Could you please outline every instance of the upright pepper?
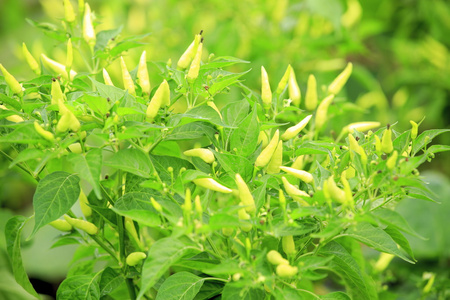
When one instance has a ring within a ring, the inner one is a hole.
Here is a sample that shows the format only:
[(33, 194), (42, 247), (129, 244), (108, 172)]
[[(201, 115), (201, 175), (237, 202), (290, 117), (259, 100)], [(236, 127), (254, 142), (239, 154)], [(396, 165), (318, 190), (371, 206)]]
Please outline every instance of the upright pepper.
[(257, 145), (258, 143), (258, 146), (261, 142), (261, 145), (262, 149), (266, 148), (269, 142), (267, 135), (264, 131), (260, 131), (258, 137)]
[(67, 50), (66, 65), (66, 69), (69, 70), (72, 68), (73, 60), (73, 48), (71, 40), (71, 38), (69, 38), (67, 44)]
[(392, 152), (393, 150), (392, 133), (392, 129), (391, 129), (389, 124), (388, 124), (386, 129), (383, 133), (381, 140), (381, 150), (386, 153), (388, 154)]
[(292, 175), (298, 178), (307, 183), (309, 183), (313, 182), (313, 175), (308, 172), (301, 170), (299, 170), (289, 167), (282, 166), (279, 168), (287, 173)]
[(282, 166), (283, 152), (283, 146), (282, 141), (279, 141), (278, 145), (272, 156), (271, 160), (270, 160), (266, 170), (268, 174), (275, 174), (280, 172), (280, 167)]
[(53, 133), (50, 132), (45, 130), (45, 129), (41, 127), (39, 123), (36, 120), (34, 123), (34, 127), (38, 134), (48, 141), (52, 142), (54, 141), (54, 137)]
[(183, 152), (184, 155), (192, 157), (198, 157), (204, 161), (205, 162), (209, 164), (213, 163), (215, 161), (215, 157), (212, 151), (208, 149), (202, 148), (198, 148), (189, 150)]
[(418, 124), (415, 122), (411, 120), (410, 119), (410, 123), (412, 127), (411, 130), (411, 139), (414, 140), (415, 140), (418, 134)]
[(305, 108), (310, 111), (312, 111), (316, 108), (318, 100), (317, 93), (317, 85), (316, 78), (311, 73), (308, 78), (306, 95), (305, 98)]
[(286, 70), (277, 87), (276, 93), (279, 95), (283, 92), (285, 88), (288, 83), (289, 77), (290, 77), (290, 73), (292, 68), (289, 64)]
[(295, 245), (292, 234), (287, 236), (283, 236), (282, 239), (282, 247), (284, 252), (289, 256), (295, 255), (296, 253)]
[(105, 84), (110, 86), (114, 86), (114, 85), (111, 79), (109, 74), (105, 68), (103, 68), (103, 77)]
[(202, 37), (201, 36), (202, 32), (200, 32), (200, 34), (195, 35), (194, 41), (193, 41), (182, 55), (178, 61), (177, 64), (177, 68), (181, 70), (188, 68), (192, 61), (196, 53)]
[(86, 196), (83, 191), (84, 190), (80, 190), (79, 201), (80, 207), (83, 214), (86, 218), (89, 218), (92, 214), (92, 209), (89, 205), (89, 202)]
[(242, 178), (240, 174), (236, 173), (235, 177), (236, 183), (238, 187), (239, 193), (239, 197), (244, 206), (247, 213), (254, 213), (256, 210), (254, 199), (247, 185), (243, 179)]
[(73, 7), (70, 1), (71, 0), (63, 0), (64, 10), (65, 21), (69, 23), (70, 23), (74, 22), (76, 18)]
[(170, 89), (168, 84), (166, 80), (164, 80), (160, 85), (153, 96), (147, 108), (146, 115), (148, 120), (151, 121), (155, 118), (157, 114), (159, 109), (162, 105), (166, 103), (170, 103)]
[(309, 122), (312, 116), (313, 115), (309, 115), (306, 117), (296, 125), (288, 128), (285, 132), (281, 137), (282, 140), (285, 141), (290, 139), (294, 137), (300, 133), (300, 131), (304, 129)]
[(365, 165), (367, 164), (367, 160), (368, 160), (367, 156), (363, 148), (358, 143), (351, 133), (348, 135), (350, 150), (351, 150), (350, 155), (352, 158), (353, 156), (353, 151), (359, 154), (361, 159), (362, 164)]
[(49, 58), (45, 55), (41, 53), (41, 57), (44, 64), (46, 68), (50, 69), (50, 70), (59, 75), (60, 75), (67, 80), (72, 80), (77, 74), (78, 73), (73, 70), (70, 71), (70, 79), (65, 66)]
[(291, 168), (299, 170), (303, 169), (305, 159), (305, 155), (301, 155), (297, 157), (291, 166)]
[(289, 97), (292, 101), (293, 104), (298, 107), (300, 105), (301, 99), (301, 92), (296, 79), (295, 73), (293, 69), (291, 69), (289, 77), (289, 81), (288, 86)]
[(264, 67), (262, 65), (261, 67), (261, 96), (263, 104), (264, 109), (267, 111), (271, 108), (272, 104), (272, 94), (269, 81), (268, 75)]
[(197, 48), (197, 50), (193, 60), (188, 71), (187, 77), (186, 77), (189, 83), (193, 83), (197, 78), (199, 73), (201, 62), (202, 53), (203, 47), (203, 40), (202, 38)]
[(257, 158), (255, 164), (255, 166), (261, 168), (266, 166), (269, 162), (278, 145), (279, 139), (279, 130), (277, 130), (274, 135), (273, 137), (267, 146), (260, 154)]
[(353, 67), (352, 63), (348, 63), (346, 67), (335, 79), (329, 86), (328, 89), (329, 94), (333, 94), (334, 95), (338, 94), (346, 83), (352, 72), (352, 67)]
[(61, 104), (60, 107), (60, 112), (62, 116), (58, 122), (56, 128), (57, 131), (62, 133), (68, 131), (66, 130), (70, 129), (74, 132), (76, 132), (80, 129), (81, 125), (80, 123), (73, 113), (63, 104)]
[(137, 74), (138, 80), (138, 82), (142, 90), (143, 94), (149, 95), (150, 94), (151, 88), (147, 66), (146, 57), (146, 51), (144, 50), (140, 58)]
[(352, 208), (353, 210), (354, 202), (352, 191), (349, 183), (347, 180), (345, 175), (344, 175), (342, 176), (341, 177), (341, 183), (343, 184), (343, 188), (345, 196), (345, 201), (346, 205)]
[(92, 49), (95, 45), (96, 41), (96, 36), (92, 22), (91, 15), (91, 11), (90, 7), (88, 3), (85, 3), (85, 7), (83, 21), (83, 38)]
[(315, 126), (317, 130), (320, 130), (327, 120), (327, 116), (328, 108), (335, 96), (332, 93), (331, 95), (327, 96), (319, 105), (316, 112), (315, 121)]
[[(251, 216), (246, 212), (245, 208), (242, 208), (238, 210), (238, 216), (239, 220), (246, 221), (250, 220), (251, 218)], [(242, 231), (247, 232), (249, 232), (252, 228), (252, 224), (248, 223), (242, 223), (240, 227)], [(239, 204), (242, 206), (244, 206), (243, 202)]]
[(382, 152), (381, 141), (381, 139), (376, 135), (374, 135), (375, 141), (375, 148), (377, 152)]
[(121, 59), (121, 68), (123, 81), (124, 87), (131, 95), (136, 95), (134, 82), (133, 81), (129, 72), (128, 71), (127, 67), (123, 58), (122, 56)]
[(23, 55), (24, 55), (26, 61), (30, 68), (36, 75), (40, 75), (41, 74), (41, 70), (39, 64), (29, 51), (25, 43), (23, 43), (22, 46)]
[(13, 93), (18, 95), (19, 96), (23, 96), (23, 89), (21, 84), (16, 80), (14, 76), (10, 74), (2, 64), (0, 64), (0, 69), (2, 72), (6, 82), (10, 89)]
[(398, 152), (396, 150), (394, 151), (393, 151), (392, 155), (387, 159), (386, 164), (387, 168), (390, 170), (394, 169), (395, 168), (398, 156)]
[(60, 83), (59, 82), (56, 78), (52, 78), (51, 93), (51, 104), (60, 106), (64, 101), (64, 95), (61, 89)]

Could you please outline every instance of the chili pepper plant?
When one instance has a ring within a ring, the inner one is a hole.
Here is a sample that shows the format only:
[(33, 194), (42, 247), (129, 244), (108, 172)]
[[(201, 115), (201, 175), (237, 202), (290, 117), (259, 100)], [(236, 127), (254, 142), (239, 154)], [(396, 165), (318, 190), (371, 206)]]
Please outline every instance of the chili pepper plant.
[[(69, 1), (64, 1), (66, 14), (62, 28), (56, 29), (52, 35), (67, 46), (66, 62), (59, 62), (43, 54), (34, 58), (24, 43), (23, 53), (35, 77), (19, 82), (2, 65), (0, 81), (0, 130), (1, 154), (36, 181), (37, 186), (33, 199), (34, 215), (11, 217), (6, 226), (7, 248), (16, 281), (31, 295), (39, 297), (28, 278), (21, 257), (21, 241), (32, 238), (43, 226), (53, 226), (62, 232), (52, 247), (79, 245), (68, 277), (59, 285), (57, 299), (376, 299), (385, 292), (384, 273), (393, 257), (415, 264), (414, 254), (404, 234), (418, 235), (393, 208), (406, 196), (431, 201), (433, 197), (416, 170), (420, 165), (448, 147), (428, 144), (444, 130), (419, 131), (419, 124), (412, 122), (412, 130), (397, 132), (394, 125), (365, 121), (349, 124), (337, 132), (330, 132), (330, 124), (347, 100), (342, 90), (352, 71), (351, 63), (331, 82), (317, 82), (313, 74), (308, 78), (306, 91), (301, 91), (293, 68), (288, 65), (283, 78), (274, 78), (261, 67), (261, 86), (245, 86), (246, 73), (232, 73), (232, 65), (248, 63), (238, 58), (201, 55), (208, 44), (200, 32), (179, 59), (153, 63), (159, 70), (159, 81), (150, 82), (146, 52), (131, 66), (120, 56), (138, 45), (139, 37), (123, 38), (119, 30), (95, 31), (90, 7), (81, 0), (77, 16)], [(113, 64), (121, 65), (123, 82), (113, 82), (107, 70)], [(369, 248), (380, 257), (372, 262), (365, 259)], [(24, 236), (22, 230), (27, 222), (34, 224), (31, 234)], [(85, 66), (73, 63), (75, 56), (84, 58)], [(217, 96), (227, 100), (224, 105), (216, 105)]]

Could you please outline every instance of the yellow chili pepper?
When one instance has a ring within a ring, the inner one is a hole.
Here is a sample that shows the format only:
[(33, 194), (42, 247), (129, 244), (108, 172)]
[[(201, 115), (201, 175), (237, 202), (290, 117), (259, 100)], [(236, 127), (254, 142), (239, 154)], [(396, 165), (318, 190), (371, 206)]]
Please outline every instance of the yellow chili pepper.
[(148, 71), (146, 59), (146, 51), (144, 50), (140, 58), (137, 74), (138, 80), (138, 82), (142, 90), (143, 94), (149, 95), (151, 90), (151, 86), (150, 84)]
[[(239, 220), (244, 220), (242, 221), (250, 220), (251, 218), (251, 216), (246, 212), (245, 208), (242, 208), (238, 210), (238, 216)], [(249, 232), (252, 228), (252, 224), (249, 223), (245, 223), (240, 225), (241, 230), (245, 232)], [(245, 206), (241, 203), (240, 204), (241, 206)]]
[(301, 155), (297, 157), (291, 166), (291, 168), (293, 168), (299, 170), (303, 169), (305, 157), (304, 155)]
[(412, 127), (411, 130), (411, 139), (414, 140), (415, 140), (418, 134), (418, 124), (415, 122), (411, 120), (410, 119), (410, 123)]
[(16, 80), (14, 76), (10, 74), (2, 64), (0, 64), (0, 69), (2, 72), (6, 82), (10, 89), (13, 93), (18, 95), (19, 96), (23, 96), (23, 89), (21, 84)]
[(272, 250), (268, 252), (266, 256), (268, 261), (272, 264), (274, 265), (278, 265), (283, 264), (289, 265), (289, 264), (288, 260), (284, 259), (281, 254), (277, 251), (276, 250)]
[(392, 132), (392, 128), (391, 130), (389, 123), (387, 127), (387, 128), (383, 133), (381, 140), (381, 150), (386, 153), (388, 154), (392, 152), (393, 151)]
[(269, 174), (275, 174), (280, 172), (280, 168), (282, 164), (283, 152), (283, 148), (282, 141), (279, 141), (278, 145), (271, 158), (271, 159), (268, 164), (266, 172)]
[(273, 137), (267, 146), (260, 154), (257, 158), (255, 164), (255, 166), (261, 168), (266, 166), (269, 162), (278, 145), (279, 139), (279, 130), (277, 130), (274, 135)]
[(189, 83), (193, 83), (197, 78), (199, 73), (201, 62), (202, 53), (203, 47), (203, 38), (198, 45), (196, 53), (188, 71), (187, 77), (186, 77)]
[(23, 54), (27, 63), (31, 69), (35, 74), (39, 75), (41, 74), (41, 70), (39, 64), (29, 51), (25, 43), (23, 43), (22, 46)]
[(314, 110), (316, 108), (318, 100), (317, 93), (317, 85), (316, 78), (311, 73), (308, 78), (306, 95), (305, 98), (305, 108), (310, 111)]
[(215, 157), (212, 151), (208, 149), (201, 148), (198, 148), (189, 150), (183, 152), (184, 155), (192, 157), (198, 157), (204, 161), (209, 164), (213, 163), (215, 161)]
[(277, 87), (276, 93), (279, 94), (281, 94), (284, 90), (288, 82), (290, 75), (291, 69), (293, 68), (289, 64), (286, 70)]
[(67, 44), (67, 50), (66, 65), (66, 69), (70, 70), (72, 68), (73, 60), (73, 48), (71, 40), (71, 38), (69, 38)]
[(170, 89), (168, 84), (166, 80), (164, 80), (160, 85), (153, 96), (147, 108), (146, 115), (148, 120), (151, 121), (155, 118), (157, 114), (160, 107), (164, 104), (168, 102), (170, 103)]
[(135, 266), (139, 264), (142, 260), (146, 258), (148, 256), (143, 252), (133, 252), (127, 256), (126, 261), (127, 265), (131, 266)]
[(354, 201), (352, 191), (349, 183), (346, 178), (346, 176), (341, 176), (341, 183), (343, 184), (343, 188), (345, 195), (345, 203), (352, 208), (353, 208), (354, 204)]
[(309, 115), (306, 117), (296, 125), (288, 128), (283, 134), (281, 137), (282, 140), (285, 141), (290, 139), (298, 135), (300, 131), (304, 129), (309, 122), (312, 117), (312, 115)]
[(82, 149), (81, 145), (78, 141), (77, 143), (70, 144), (68, 147), (69, 149), (72, 153), (81, 154), (83, 152)]
[(261, 96), (263, 104), (263, 106), (266, 111), (270, 109), (272, 105), (272, 94), (269, 81), (268, 75), (264, 67), (262, 65), (261, 67)]
[(375, 147), (377, 152), (381, 152), (382, 150), (381, 143), (381, 139), (376, 135), (374, 136), (375, 140)]
[(220, 111), (217, 107), (213, 101), (207, 101), (207, 105), (212, 108), (217, 112), (220, 117), (220, 119), (223, 119)]
[(293, 104), (298, 107), (300, 105), (301, 99), (301, 92), (296, 79), (295, 73), (293, 69), (291, 69), (289, 77), (289, 81), (288, 86), (289, 97), (292, 101)]
[(66, 215), (64, 215), (65, 220), (71, 225), (76, 228), (81, 230), (91, 235), (93, 235), (97, 234), (98, 230), (97, 226), (90, 222), (84, 220), (76, 219), (70, 217)]
[(38, 133), (41, 136), (45, 139), (51, 142), (55, 141), (54, 140), (54, 136), (53, 133), (50, 132), (43, 129), (37, 121), (35, 121), (34, 124), (35, 129)]
[(201, 218), (203, 213), (203, 209), (201, 204), (201, 200), (199, 195), (196, 195), (195, 199), (194, 200), (194, 204), (195, 210), (200, 218), (200, 222), (202, 220)]
[(65, 132), (69, 129), (70, 129), (74, 132), (76, 132), (80, 129), (81, 125), (77, 118), (75, 116), (70, 110), (66, 108), (64, 104), (61, 104), (60, 112), (62, 113), (62, 117), (60, 119), (57, 124), (56, 129), (59, 132)]
[(289, 195), (295, 200), (306, 206), (309, 206), (309, 204), (300, 197), (308, 197), (309, 199), (310, 195), (309, 194), (301, 190), (300, 190), (295, 186), (288, 182), (288, 181), (283, 175), (282, 179), (283, 185), (285, 189), (287, 194)]
[(289, 167), (282, 166), (279, 168), (287, 173), (292, 175), (298, 178), (307, 183), (309, 183), (313, 182), (313, 175), (308, 172), (301, 170), (299, 170)]
[(284, 252), (289, 256), (295, 255), (296, 253), (295, 245), (292, 234), (288, 236), (283, 236), (282, 239), (282, 247)]
[(197, 178), (199, 179), (194, 179), (193, 181), (196, 185), (215, 191), (223, 193), (230, 193), (233, 191), (232, 190), (218, 183), (218, 182), (211, 178)]
[(192, 210), (192, 206), (191, 193), (190, 189), (186, 189), (185, 194), (185, 199), (183, 207), (184, 213), (185, 211), (186, 216), (189, 216), (191, 214)]
[(296, 275), (298, 271), (298, 267), (294, 267), (286, 264), (279, 264), (276, 269), (276, 271), (277, 275), (284, 278), (288, 278), (292, 277)]
[(65, 66), (49, 58), (43, 54), (41, 54), (41, 57), (44, 64), (46, 68), (61, 76), (67, 80), (72, 80), (77, 74), (78, 73), (73, 70), (70, 71), (70, 79)]
[(83, 21), (83, 38), (92, 49), (95, 45), (96, 41), (96, 36), (92, 22), (91, 15), (91, 11), (90, 7), (88, 3), (85, 3), (85, 7)]
[(71, 224), (69, 224), (66, 220), (58, 219), (49, 223), (49, 225), (50, 225), (56, 229), (62, 231), (71, 232), (73, 228)]
[(257, 144), (259, 145), (261, 142), (261, 146), (263, 150), (268, 145), (269, 141), (267, 136), (265, 132), (264, 131), (260, 131), (259, 136), (258, 134), (258, 139)]
[(74, 22), (76, 18), (73, 7), (70, 1), (71, 0), (63, 0), (64, 8), (65, 21), (69, 23)]
[(335, 79), (329, 86), (328, 89), (329, 94), (334, 94), (334, 95), (338, 94), (346, 83), (352, 72), (352, 67), (353, 67), (352, 63), (348, 63), (346, 67)]
[(135, 242), (140, 249), (144, 249), (144, 247), (138, 235), (136, 228), (132, 219), (128, 217), (125, 217), (124, 220), (124, 226), (127, 232), (128, 232)]
[(184, 52), (180, 58), (177, 63), (177, 68), (182, 70), (188, 68), (192, 61), (196, 53), (201, 40), (201, 36), (202, 32), (200, 32), (200, 34), (195, 35), (194, 41), (190, 44), (186, 51)]
[(342, 204), (346, 203), (346, 196), (344, 191), (337, 186), (334, 180), (334, 175), (333, 175), (329, 177), (327, 181), (327, 187), (330, 197), (335, 201)]
[[(7, 119), (7, 120), (11, 122), (18, 123), (23, 122), (24, 120), (21, 116), (17, 115), (11, 115), (5, 118)], [(6, 110), (10, 110), (8, 108), (3, 105), (0, 105), (0, 109)]]
[(80, 190), (79, 201), (80, 207), (83, 214), (86, 218), (89, 218), (92, 214), (92, 209), (89, 205), (89, 202), (86, 196), (82, 190)]
[(161, 205), (152, 197), (151, 198), (151, 203), (153, 207), (156, 211), (161, 213), (162, 211), (163, 210)]
[(387, 159), (386, 164), (387, 168), (390, 170), (394, 169), (395, 168), (398, 156), (398, 152), (396, 150), (394, 151), (393, 151), (392, 155)]
[(352, 123), (345, 127), (343, 131), (347, 129), (349, 133), (353, 133), (356, 130), (360, 132), (364, 132), (378, 127), (381, 125), (380, 122), (355, 122), (357, 123)]
[(64, 95), (61, 89), (60, 83), (59, 82), (56, 78), (52, 78), (51, 93), (51, 104), (60, 106), (64, 101)]
[(124, 88), (132, 95), (136, 95), (134, 82), (133, 81), (129, 72), (128, 71), (127, 67), (123, 58), (122, 56), (121, 59), (121, 67), (123, 82)]
[(363, 165), (367, 164), (367, 160), (368, 160), (367, 156), (363, 148), (358, 143), (351, 133), (348, 136), (350, 147), (350, 155), (353, 159), (353, 151), (359, 154)]
[(328, 108), (335, 96), (332, 94), (328, 96), (319, 104), (319, 105), (316, 112), (315, 121), (315, 126), (317, 130), (320, 130), (327, 120), (327, 114)]
[(111, 79), (109, 74), (105, 68), (103, 68), (103, 77), (105, 84), (110, 86), (114, 86), (114, 85)]
[(248, 213), (254, 213), (256, 210), (254, 199), (247, 185), (243, 179), (242, 179), (241, 175), (237, 173), (235, 176), (236, 183), (238, 187), (239, 193), (239, 197), (242, 203), (245, 207), (245, 211)]

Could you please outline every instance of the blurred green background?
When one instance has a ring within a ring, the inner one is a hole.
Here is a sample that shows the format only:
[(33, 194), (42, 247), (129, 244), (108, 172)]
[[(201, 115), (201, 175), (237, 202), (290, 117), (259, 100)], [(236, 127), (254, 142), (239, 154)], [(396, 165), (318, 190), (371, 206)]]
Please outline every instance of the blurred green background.
[[(123, 54), (130, 69), (135, 67), (142, 50), (146, 50), (148, 61), (165, 62), (170, 58), (175, 63), (198, 32), (204, 29), (205, 60), (211, 52), (218, 56), (234, 56), (251, 62), (236, 66), (233, 71), (240, 72), (252, 68), (252, 72), (246, 74), (244, 84), (256, 90), (260, 87), (260, 67), (264, 64), (274, 89), (289, 63), (293, 66), (303, 93), (306, 89), (306, 80), (309, 74), (315, 74), (319, 87), (329, 83), (350, 60), (354, 65), (354, 71), (345, 89), (350, 103), (347, 114), (341, 121), (343, 126), (353, 121), (374, 120), (394, 124), (396, 132), (410, 129), (409, 120), (419, 121), (425, 116), (419, 131), (434, 128), (450, 128), (450, 2), (443, 0), (308, 0), (301, 1), (277, 0), (191, 0), (187, 1), (165, 0), (90, 0), (90, 5), (95, 14), (96, 31), (113, 29), (123, 25), (121, 37), (150, 33), (142, 39), (142, 47), (131, 49)], [(402, 294), (404, 299), (418, 299), (413, 291), (422, 288), (425, 282), (422, 272), (435, 272), (439, 274), (429, 299), (439, 299), (450, 285), (448, 278), (450, 235), (446, 218), (449, 214), (450, 156), (440, 152), (431, 163), (425, 164), (421, 171), (439, 197), (440, 205), (409, 200), (398, 208), (418, 232), (430, 238), (426, 241), (411, 239), (419, 260), (418, 268), (394, 261), (392, 269), (392, 288)], [(21, 50), (22, 42), (26, 44), (36, 58), (42, 53), (62, 62), (65, 58), (65, 42), (52, 39), (48, 33), (32, 26), (25, 19), (61, 26), (64, 15), (62, 0), (1, 0), (0, 5), (0, 62), (20, 80), (30, 79), (34, 75), (26, 64)], [(1, 219), (13, 213), (29, 214), (34, 184), (16, 170), (2, 167), (0, 171), (0, 204), (3, 209)], [(57, 283), (65, 274), (67, 263), (62, 260), (51, 261), (54, 267), (44, 271), (30, 259), (24, 261), (33, 276)], [(121, 83), (119, 62), (115, 61), (108, 69), (114, 82)], [(47, 238), (35, 240), (32, 250), (47, 253), (49, 242)], [(150, 66), (150, 79), (153, 84), (159, 83), (157, 66)], [(450, 145), (450, 134), (444, 134), (436, 139), (437, 143)], [(75, 57), (74, 70), (83, 70), (83, 63)], [(0, 166), (7, 166), (6, 161), (0, 161)], [(76, 9), (77, 1), (71, 1)]]

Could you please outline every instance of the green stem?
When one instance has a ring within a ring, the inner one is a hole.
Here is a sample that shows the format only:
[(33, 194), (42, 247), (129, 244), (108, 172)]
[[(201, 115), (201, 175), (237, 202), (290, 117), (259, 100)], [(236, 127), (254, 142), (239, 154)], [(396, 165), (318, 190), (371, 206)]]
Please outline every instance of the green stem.
[(112, 250), (100, 239), (95, 235), (90, 235), (93, 240), (107, 252), (109, 253), (114, 260), (116, 260), (117, 263), (119, 263), (119, 259), (117, 258), (117, 254)]

